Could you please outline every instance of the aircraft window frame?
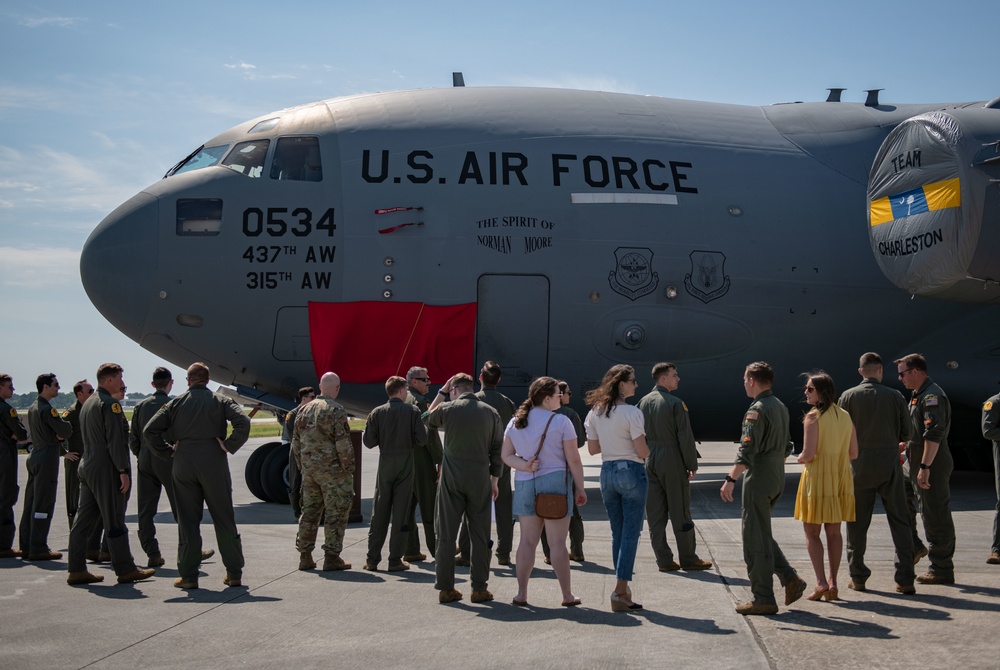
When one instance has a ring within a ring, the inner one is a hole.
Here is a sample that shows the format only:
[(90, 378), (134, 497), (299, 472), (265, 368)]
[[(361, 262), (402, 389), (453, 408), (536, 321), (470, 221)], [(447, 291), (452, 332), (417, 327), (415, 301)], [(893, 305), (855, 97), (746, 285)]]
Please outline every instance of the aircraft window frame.
[(322, 169), (322, 162), (319, 137), (315, 135), (298, 135), (296, 136), (281, 136), (276, 139), (275, 148), (271, 161), (270, 178), (274, 180), (282, 180), (316, 182), (321, 182), (323, 178)]
[(266, 163), (271, 140), (267, 137), (256, 140), (251, 140), (236, 143), (220, 164), (250, 178), (260, 178), (263, 173), (263, 168)]
[(231, 145), (227, 144), (222, 144), (209, 147), (203, 145), (190, 154), (179, 162), (164, 175), (164, 178), (185, 172), (206, 168), (218, 164), (221, 159), (225, 156)]
[(266, 132), (274, 128), (280, 120), (280, 117), (272, 117), (272, 118), (261, 121), (254, 125), (251, 129), (247, 131), (247, 134), (253, 134), (262, 132)]
[(223, 216), (223, 200), (219, 198), (178, 198), (175, 206), (176, 228), (176, 236), (197, 236), (201, 237), (218, 236), (221, 232)]

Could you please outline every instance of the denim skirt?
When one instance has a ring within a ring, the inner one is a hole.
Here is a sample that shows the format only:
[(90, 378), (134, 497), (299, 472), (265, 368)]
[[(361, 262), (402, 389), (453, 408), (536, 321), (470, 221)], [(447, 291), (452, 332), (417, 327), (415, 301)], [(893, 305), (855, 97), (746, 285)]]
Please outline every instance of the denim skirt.
[(567, 485), (567, 473), (563, 470), (542, 475), (529, 480), (515, 480), (515, 489), (513, 497), (513, 514), (519, 516), (535, 516), (535, 510), (534, 506), (536, 493), (561, 493), (566, 492), (567, 498), (567, 509), (572, 511), (573, 507), (572, 482), (571, 476)]

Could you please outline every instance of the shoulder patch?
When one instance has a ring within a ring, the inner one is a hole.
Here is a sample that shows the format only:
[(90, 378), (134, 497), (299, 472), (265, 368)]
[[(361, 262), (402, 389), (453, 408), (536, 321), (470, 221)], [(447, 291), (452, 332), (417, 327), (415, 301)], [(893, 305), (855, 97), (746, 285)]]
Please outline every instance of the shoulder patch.
[(117, 414), (121, 414), (122, 413), (122, 409), (119, 403), (115, 402), (116, 403), (113, 403), (111, 408), (113, 413)]
[(63, 412), (62, 416), (63, 418), (67, 418), (71, 415), (70, 414), (69, 410), (67, 410)]
[(288, 422), (291, 418), (292, 417), (292, 413), (289, 411), (290, 412), (286, 413), (285, 420), (285, 422)]
[(759, 413), (755, 410), (751, 410), (746, 413), (745, 417), (745, 421), (756, 421), (759, 417)]
[(937, 406), (939, 403), (939, 398), (935, 395), (930, 394), (925, 396), (924, 401), (925, 406)]
[(993, 402), (991, 401), (986, 401), (983, 406), (983, 411), (987, 411), (991, 410), (993, 406)]
[(10, 416), (13, 418), (17, 418), (18, 415), (16, 410), (15, 408), (11, 408), (10, 411)]
[(689, 411), (687, 405), (682, 400), (682, 406), (685, 412), (687, 412)]
[(56, 418), (59, 418), (59, 415), (56, 409), (54, 408), (53, 408), (49, 411), (51, 411), (51, 415)]

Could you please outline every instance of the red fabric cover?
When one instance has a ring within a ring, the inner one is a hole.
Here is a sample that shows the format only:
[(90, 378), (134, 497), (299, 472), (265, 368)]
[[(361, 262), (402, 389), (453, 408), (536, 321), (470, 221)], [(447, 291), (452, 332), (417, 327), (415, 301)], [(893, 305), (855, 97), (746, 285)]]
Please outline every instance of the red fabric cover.
[(433, 306), (417, 302), (394, 302), (360, 301), (344, 303), (309, 302), (308, 306), (311, 347), (317, 377), (329, 371), (337, 373), (343, 383), (382, 383), (391, 375), (404, 376), (411, 366), (427, 367), (430, 378), (436, 383), (443, 383), (458, 371), (472, 374), (477, 303), (443, 306)]

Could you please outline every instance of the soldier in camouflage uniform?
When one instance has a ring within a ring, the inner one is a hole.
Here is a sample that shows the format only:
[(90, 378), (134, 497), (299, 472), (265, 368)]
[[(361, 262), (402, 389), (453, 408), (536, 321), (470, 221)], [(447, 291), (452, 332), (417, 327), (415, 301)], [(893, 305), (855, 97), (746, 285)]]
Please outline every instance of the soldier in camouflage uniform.
[(15, 558), (21, 555), (21, 551), (13, 549), (13, 541), (15, 536), (14, 505), (18, 496), (17, 473), (17, 443), (27, 440), (27, 433), (15, 409), (5, 402), (13, 396), (14, 390), (11, 376), (7, 374), (0, 374), (0, 558)]
[(335, 401), (340, 389), (340, 378), (335, 374), (327, 371), (320, 380), (320, 396), (301, 409), (296, 419), (291, 446), (291, 453), (302, 475), (302, 511), (295, 545), (300, 554), (299, 570), (309, 570), (317, 567), (312, 557), (320, 517), (324, 518), (325, 540), (323, 546), (325, 557), (322, 571), (350, 569), (351, 564), (344, 562), (340, 556), (354, 491), (353, 479), (355, 460), (346, 410)]

